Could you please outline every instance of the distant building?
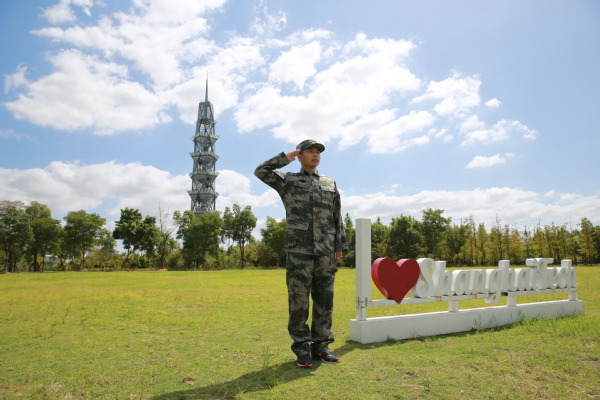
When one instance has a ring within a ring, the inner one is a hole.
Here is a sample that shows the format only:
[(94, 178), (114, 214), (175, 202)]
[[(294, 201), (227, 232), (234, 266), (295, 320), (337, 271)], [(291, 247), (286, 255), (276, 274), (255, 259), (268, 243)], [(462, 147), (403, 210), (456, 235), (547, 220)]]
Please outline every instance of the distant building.
[(215, 181), (218, 174), (215, 169), (215, 165), (218, 158), (215, 151), (215, 144), (219, 137), (215, 133), (215, 124), (212, 104), (208, 100), (208, 80), (207, 78), (206, 85), (205, 101), (199, 104), (195, 135), (191, 138), (194, 143), (194, 151), (190, 154), (193, 160), (193, 169), (190, 175), (192, 182), (192, 189), (188, 191), (191, 198), (191, 211), (197, 216), (206, 213), (216, 211), (216, 199), (219, 195), (215, 190)]

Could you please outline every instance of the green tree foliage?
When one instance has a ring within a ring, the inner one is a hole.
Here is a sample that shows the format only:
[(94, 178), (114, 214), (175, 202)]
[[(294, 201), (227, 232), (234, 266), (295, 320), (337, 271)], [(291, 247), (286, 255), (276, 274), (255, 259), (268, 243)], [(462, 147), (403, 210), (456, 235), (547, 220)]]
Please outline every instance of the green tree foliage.
[(447, 253), (450, 258), (450, 260), (459, 265), (465, 261), (460, 256), (467, 241), (468, 237), (468, 225), (466, 225), (462, 224), (458, 225), (446, 226), (442, 241), (441, 246)]
[(451, 222), (451, 218), (446, 218), (442, 216), (444, 210), (427, 208), (426, 210), (422, 210), (422, 220), (419, 226), (422, 236), (426, 255), (430, 257), (439, 257), (438, 248), (447, 226)]
[(261, 241), (264, 246), (257, 249), (260, 253), (260, 258), (265, 260), (265, 266), (269, 260), (274, 260), (277, 268), (285, 264), (286, 255), (284, 249), (287, 236), (287, 223), (285, 219), (278, 222), (276, 219), (267, 216), (266, 223), (266, 227), (260, 230), (262, 238)]
[[(116, 239), (113, 237), (112, 232), (105, 228), (102, 228), (96, 245), (97, 246), (93, 253), (88, 257), (88, 261), (93, 262), (95, 267), (103, 269), (111, 269), (116, 266), (115, 263), (117, 259), (120, 260), (117, 256), (115, 249), (116, 245)], [(93, 255), (93, 260), (89, 261)]]
[(388, 253), (388, 246), (389, 240), (390, 228), (382, 223), (379, 216), (376, 221), (371, 224), (371, 262), (378, 258), (385, 257)]
[(419, 222), (411, 216), (404, 216), (402, 215), (398, 218), (392, 219), (391, 227), (389, 231), (389, 241), (388, 252), (389, 256), (395, 260), (409, 258), (416, 258), (423, 252), (422, 243), (424, 242), (419, 225)]
[(484, 223), (479, 223), (476, 233), (477, 253), (476, 265), (485, 265), (488, 259), (487, 256), (487, 250), (488, 234)]
[(342, 266), (353, 268), (357, 267), (356, 266), (356, 234), (351, 217), (347, 212), (344, 219), (344, 227), (347, 240), (349, 246), (349, 250), (343, 254), (342, 259)]
[(506, 247), (504, 241), (505, 236), (501, 222), (498, 216), (496, 216), (496, 223), (492, 226), (487, 242), (487, 253), (492, 264), (497, 264), (501, 260), (506, 259), (505, 255), (506, 253), (505, 249)]
[[(197, 217), (190, 211), (173, 213), (174, 226), (169, 228), (165, 222), (168, 216), (159, 206), (159, 217), (143, 217), (139, 210), (128, 208), (122, 210), (114, 232), (110, 232), (103, 228), (104, 220), (95, 214), (88, 214), (84, 211), (70, 212), (65, 218), (66, 226), (62, 229), (59, 221), (52, 218), (50, 208), (35, 201), (27, 206), (21, 201), (1, 201), (0, 206), (0, 262), (4, 272), (44, 271), (46, 256), (53, 255), (59, 262), (53, 265), (54, 270), (80, 269), (88, 264), (93, 268), (112, 269), (124, 264), (140, 268), (152, 267), (176, 269), (193, 267), (212, 268), (244, 267), (248, 264), (266, 267), (285, 265), (286, 222), (267, 217), (266, 227), (261, 230), (261, 241), (257, 241), (249, 234), (257, 224), (249, 206), (242, 209), (238, 204), (226, 209), (222, 220), (217, 212)], [(430, 257), (457, 265), (492, 265), (503, 259), (509, 259), (512, 265), (524, 264), (527, 258), (548, 257), (555, 260), (570, 259), (575, 263), (600, 263), (600, 226), (596, 226), (587, 218), (582, 218), (576, 230), (569, 225), (552, 225), (520, 228), (501, 223), (499, 215), (489, 231), (483, 223), (477, 224), (472, 215), (458, 225), (450, 225), (451, 219), (443, 216), (444, 211), (429, 208), (422, 211), (422, 221), (403, 215), (393, 219), (389, 226), (383, 224), (379, 217), (371, 225), (372, 259), (388, 256), (396, 259)], [(350, 214), (346, 213), (343, 223), (350, 250), (344, 253), (340, 266), (355, 267), (356, 234)], [(225, 236), (238, 245), (232, 246), (225, 251), (218, 246)], [(120, 255), (115, 250), (116, 238), (121, 239), (128, 252)], [(171, 237), (176, 228), (179, 242)]]
[(0, 205), (0, 244), (5, 254), (4, 269), (4, 273), (18, 271), (17, 263), (25, 251), (26, 245), (30, 243), (33, 239), (33, 232), (29, 221), (29, 217), (25, 212), (23, 203), (19, 201), (14, 202), (10, 201), (3, 201)]
[(597, 257), (600, 256), (600, 225), (596, 225), (594, 229), (594, 238), (596, 253)]
[(223, 216), (223, 235), (237, 243), (240, 249), (241, 261), (241, 267), (243, 270), (246, 266), (245, 253), (245, 246), (250, 240), (252, 236), (252, 231), (256, 226), (257, 220), (251, 210), (251, 206), (247, 206), (242, 210), (238, 204), (233, 204), (233, 210), (226, 206)]
[(508, 238), (509, 247), (508, 245), (508, 259), (514, 264), (520, 264), (528, 257), (524, 257), (525, 252), (525, 248), (523, 234), (520, 230), (513, 226), (510, 230), (510, 235)]
[(25, 208), (25, 213), (28, 215), (33, 235), (33, 240), (27, 245), (27, 252), (32, 261), (34, 273), (42, 271), (45, 265), (45, 261), (46, 255), (53, 253), (57, 250), (60, 243), (62, 228), (60, 221), (52, 218), (50, 208), (33, 200), (30, 205)]
[(159, 224), (158, 231), (158, 248), (159, 258), (158, 265), (160, 269), (165, 269), (165, 264), (166, 258), (170, 253), (176, 249), (176, 244), (175, 240), (171, 236), (174, 230), (173, 226), (168, 228), (165, 222), (169, 215), (159, 206), (159, 216), (158, 220)]
[(596, 240), (595, 235), (596, 231), (593, 225), (590, 220), (586, 218), (582, 218), (580, 224), (581, 228), (579, 232), (578, 238), (580, 253), (583, 257), (585, 261), (584, 262), (588, 264), (592, 262), (597, 255), (596, 248)]
[(464, 224), (466, 231), (467, 238), (465, 243), (463, 247), (464, 261), (467, 265), (475, 265), (477, 256), (477, 237), (476, 224), (474, 219), (471, 214), (467, 219)]
[(122, 266), (128, 265), (130, 255), (140, 250), (144, 251), (148, 257), (151, 255), (156, 247), (158, 236), (158, 232), (156, 226), (156, 218), (152, 216), (147, 216), (144, 218), (138, 209), (125, 208), (121, 210), (120, 218), (116, 223), (113, 233), (113, 237), (123, 241), (123, 246), (126, 250), (126, 256)]
[(98, 215), (93, 213), (89, 214), (83, 210), (70, 212), (63, 218), (66, 222), (64, 229), (64, 239), (63, 244), (74, 257), (81, 257), (81, 263), (80, 268), (84, 268), (86, 264), (86, 253), (90, 250), (97, 244), (101, 234), (102, 228), (106, 221)]
[(217, 257), (219, 253), (219, 244), (222, 233), (223, 220), (217, 212), (213, 212), (202, 214), (196, 217), (191, 211), (187, 210), (182, 215), (179, 211), (174, 212), (174, 220), (178, 226), (177, 237), (183, 241), (183, 247), (182, 254), (187, 265), (193, 266), (197, 269), (200, 264), (203, 268), (207, 268), (207, 256)]

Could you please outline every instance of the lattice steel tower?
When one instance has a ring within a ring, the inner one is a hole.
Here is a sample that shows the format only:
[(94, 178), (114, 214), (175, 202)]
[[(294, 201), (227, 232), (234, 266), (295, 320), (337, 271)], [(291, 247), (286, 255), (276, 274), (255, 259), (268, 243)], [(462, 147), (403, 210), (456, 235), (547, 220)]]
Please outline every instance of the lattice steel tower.
[(190, 154), (193, 160), (193, 170), (190, 174), (192, 181), (192, 189), (188, 191), (191, 198), (191, 210), (196, 216), (216, 210), (216, 199), (219, 195), (215, 190), (215, 180), (219, 173), (215, 171), (215, 165), (218, 158), (215, 152), (215, 143), (219, 137), (215, 133), (215, 124), (212, 104), (208, 100), (208, 78), (206, 84), (206, 88), (205, 101), (199, 103), (198, 114), (195, 135), (191, 138), (194, 143), (194, 151)]

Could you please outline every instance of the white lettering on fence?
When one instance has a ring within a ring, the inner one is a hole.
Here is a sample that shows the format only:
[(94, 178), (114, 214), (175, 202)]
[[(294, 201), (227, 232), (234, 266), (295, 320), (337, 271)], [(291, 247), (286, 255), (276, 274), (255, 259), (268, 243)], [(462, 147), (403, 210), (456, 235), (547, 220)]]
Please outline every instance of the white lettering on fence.
[[(394, 300), (372, 300), (371, 295), (371, 223), (369, 219), (357, 219), (356, 226), (356, 318), (350, 322), (351, 339), (363, 343), (383, 341), (389, 338), (401, 339), (419, 336), (428, 336), (470, 330), (476, 327), (489, 327), (505, 325), (526, 317), (549, 317), (584, 314), (583, 301), (578, 300), (576, 269), (572, 267), (571, 260), (562, 260), (560, 267), (548, 267), (554, 260), (550, 258), (526, 259), (526, 268), (510, 268), (509, 260), (500, 260), (497, 269), (446, 270), (446, 261), (435, 261), (430, 258), (419, 259), (420, 274), (417, 282), (410, 291), (412, 298), (404, 298), (399, 304)], [(413, 304), (440, 301), (448, 301), (448, 312), (442, 312), (374, 318), (367, 318), (367, 307)], [(517, 296), (561, 292), (568, 293), (568, 300), (521, 304), (517, 305)], [(506, 306), (459, 310), (458, 301), (470, 299), (484, 299), (487, 304), (498, 304), (500, 296), (507, 296)]]

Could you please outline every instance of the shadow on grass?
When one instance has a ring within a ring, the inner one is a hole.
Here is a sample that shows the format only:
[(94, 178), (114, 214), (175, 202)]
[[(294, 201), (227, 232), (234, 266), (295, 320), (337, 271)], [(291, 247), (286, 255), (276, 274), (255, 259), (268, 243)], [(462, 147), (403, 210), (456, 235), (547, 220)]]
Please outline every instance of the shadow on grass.
[[(195, 388), (157, 395), (151, 398), (151, 400), (181, 400), (204, 399), (236, 399), (243, 396), (243, 394), (252, 392), (268, 390), (275, 390), (279, 386), (300, 379), (306, 378), (312, 376), (314, 372), (320, 368), (336, 368), (338, 365), (325, 365), (314, 360), (312, 368), (300, 368), (296, 366), (296, 361), (280, 364), (272, 364), (260, 370), (248, 373), (240, 376), (232, 380)], [(335, 354), (341, 357), (355, 349), (365, 349), (372, 348), (374, 344), (378, 347), (393, 344), (389, 341), (387, 342), (364, 345), (359, 343), (352, 342), (348, 342), (337, 349), (333, 349)]]
[[(149, 400), (181, 400), (204, 399), (237, 399), (248, 393), (269, 390), (275, 390), (279, 386), (300, 379), (312, 376), (314, 372), (320, 368), (336, 368), (336, 365), (323, 365), (319, 362), (314, 362), (312, 368), (298, 368), (294, 361), (280, 364), (272, 364), (260, 370), (242, 375), (232, 380), (199, 387), (162, 394), (153, 397)], [(436, 341), (451, 337), (465, 337), (484, 332), (506, 331), (519, 323), (498, 327), (454, 333), (436, 336), (418, 337), (411, 339), (399, 340), (389, 339), (383, 342), (363, 344), (350, 341), (338, 348), (332, 349), (335, 354), (341, 357), (356, 349), (365, 350), (389, 346), (396, 346), (410, 343), (410, 341)]]
[(274, 389), (278, 386), (299, 379), (311, 376), (314, 371), (321, 366), (315, 363), (312, 368), (297, 368), (295, 361), (282, 364), (273, 364), (263, 369), (245, 374), (229, 381), (221, 382), (210, 385), (158, 395), (151, 398), (151, 400), (181, 400), (204, 399), (237, 399), (247, 393)]

